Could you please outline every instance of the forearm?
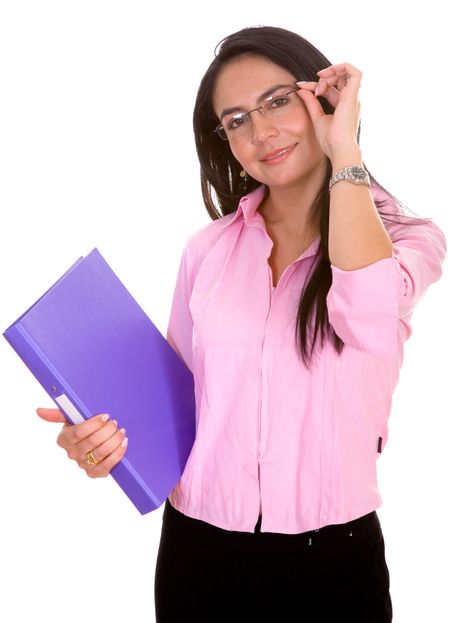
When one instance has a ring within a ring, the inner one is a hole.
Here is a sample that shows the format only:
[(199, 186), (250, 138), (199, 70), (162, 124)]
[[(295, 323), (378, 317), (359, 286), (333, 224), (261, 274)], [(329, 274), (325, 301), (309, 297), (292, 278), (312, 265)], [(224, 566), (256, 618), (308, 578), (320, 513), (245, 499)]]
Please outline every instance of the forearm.
[[(335, 183), (330, 192), (329, 235), (328, 243), (330, 263), (343, 270), (355, 270), (369, 265), (381, 259), (392, 257), (392, 245), (389, 235), (384, 227), (375, 205), (369, 188), (364, 185), (358, 185), (345, 180)], [(358, 146), (343, 150), (332, 159), (332, 176), (346, 166), (355, 165), (362, 165), (362, 156)]]

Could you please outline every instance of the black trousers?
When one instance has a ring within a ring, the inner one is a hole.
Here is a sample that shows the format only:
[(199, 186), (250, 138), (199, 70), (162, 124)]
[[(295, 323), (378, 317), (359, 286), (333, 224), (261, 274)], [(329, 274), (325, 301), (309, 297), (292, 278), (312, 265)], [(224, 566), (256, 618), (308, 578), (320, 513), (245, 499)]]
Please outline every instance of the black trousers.
[(172, 623), (190, 621), (214, 623), (262, 622), (338, 623), (390, 623), (392, 619), (392, 607), (389, 589), (389, 573), (385, 558), (384, 538), (376, 511), (345, 524), (331, 525), (316, 531), (297, 534), (260, 533), (260, 518), (253, 533), (229, 531), (186, 516), (178, 511), (166, 500), (155, 574), (155, 606), (157, 623)]

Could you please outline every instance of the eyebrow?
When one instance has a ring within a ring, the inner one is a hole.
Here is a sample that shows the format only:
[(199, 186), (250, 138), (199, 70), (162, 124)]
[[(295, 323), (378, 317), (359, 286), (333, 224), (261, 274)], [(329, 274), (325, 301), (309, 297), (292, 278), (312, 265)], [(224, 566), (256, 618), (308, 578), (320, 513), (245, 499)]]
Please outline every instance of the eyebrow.
[[(293, 88), (294, 84), (279, 84), (269, 88), (265, 91), (257, 98), (256, 103), (258, 104), (278, 90), (278, 89), (288, 87)], [(221, 122), (225, 116), (232, 113), (242, 111), (244, 107), (234, 106), (236, 107), (225, 108), (222, 112), (220, 118)]]

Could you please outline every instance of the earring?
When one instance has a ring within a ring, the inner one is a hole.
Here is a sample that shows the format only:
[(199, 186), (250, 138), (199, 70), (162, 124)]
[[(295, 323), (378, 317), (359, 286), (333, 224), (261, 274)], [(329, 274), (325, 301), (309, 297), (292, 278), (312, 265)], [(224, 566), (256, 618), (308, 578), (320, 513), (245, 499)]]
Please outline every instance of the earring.
[(243, 169), (242, 171), (241, 169), (240, 175), (241, 177), (246, 178), (247, 174), (247, 172)]

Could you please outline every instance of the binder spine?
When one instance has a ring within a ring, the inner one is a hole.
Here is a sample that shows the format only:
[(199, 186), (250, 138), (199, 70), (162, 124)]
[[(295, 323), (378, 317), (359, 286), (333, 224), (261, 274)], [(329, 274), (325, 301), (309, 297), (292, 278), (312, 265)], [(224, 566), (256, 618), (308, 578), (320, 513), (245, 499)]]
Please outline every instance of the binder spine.
[(110, 473), (113, 478), (122, 489), (141, 514), (145, 514), (161, 506), (164, 501), (157, 498), (154, 493), (146, 484), (129, 462), (125, 455), (120, 462), (113, 467)]
[[(92, 414), (77, 396), (71, 387), (60, 375), (34, 340), (21, 324), (17, 324), (6, 330), (3, 335), (10, 345), (25, 364), (44, 389), (71, 423), (75, 424), (80, 422), (80, 414), (84, 420), (97, 414)], [(121, 462), (114, 466), (110, 473), (113, 478), (122, 489), (141, 514), (147, 513), (161, 506), (164, 500), (159, 500), (131, 465), (124, 456)]]

